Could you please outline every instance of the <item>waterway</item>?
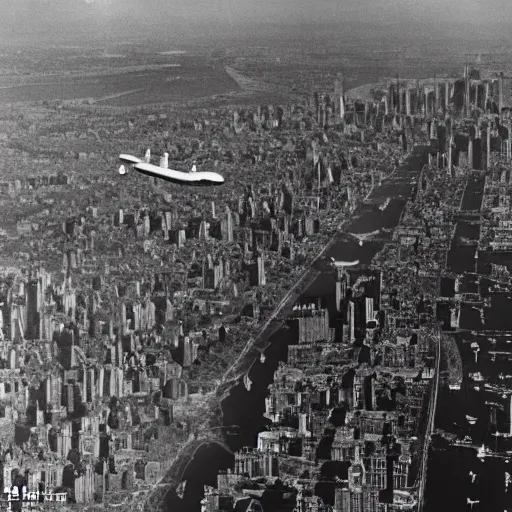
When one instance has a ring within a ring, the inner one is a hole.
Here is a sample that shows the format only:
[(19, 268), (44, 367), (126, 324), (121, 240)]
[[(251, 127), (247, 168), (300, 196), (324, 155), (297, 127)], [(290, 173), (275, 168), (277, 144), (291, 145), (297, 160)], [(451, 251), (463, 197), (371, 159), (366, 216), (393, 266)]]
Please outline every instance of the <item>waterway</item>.
[[(512, 508), (512, 492), (505, 490), (505, 472), (512, 473), (512, 466), (507, 456), (492, 458), (478, 458), (476, 448), (484, 444), (494, 451), (502, 453), (512, 449), (511, 439), (493, 436), (496, 431), (505, 433), (510, 431), (510, 399), (485, 390), (484, 383), (498, 383), (498, 373), (511, 373), (509, 361), (493, 361), (490, 351), (510, 351), (512, 338), (502, 335), (483, 331), (503, 331), (512, 329), (512, 301), (506, 298), (508, 294), (489, 294), (490, 281), (480, 279), (480, 290), (482, 295), (492, 297), (491, 307), (484, 309), (483, 322), (479, 311), (470, 304), (463, 305), (461, 309), (460, 328), (465, 330), (455, 335), (463, 363), (463, 381), (460, 390), (452, 390), (446, 385), (440, 386), (435, 422), (436, 427), (461, 438), (468, 436), (473, 447), (448, 446), (443, 443), (434, 443), (434, 447), (429, 456), (426, 493), (425, 512), (439, 512), (444, 511), (503, 512)], [(472, 273), (463, 277), (461, 287), (462, 293), (478, 293), (478, 288), (475, 268), (480, 274), (489, 272), (491, 262), (511, 265), (512, 258), (506, 254), (480, 251), (475, 261), (479, 232), (478, 224), (461, 221), (456, 227), (455, 238), (462, 236), (471, 240), (467, 245), (452, 244), (448, 259), (448, 270), (461, 274), (465, 272)], [(483, 178), (469, 179), (461, 206), (461, 210), (472, 211), (480, 209), (483, 194)], [(481, 382), (475, 382), (469, 376), (479, 371), (485, 379)], [(472, 426), (466, 416), (477, 418)], [(480, 348), (475, 358), (474, 343)]]
[[(239, 425), (241, 434), (229, 441), (231, 451), (236, 451), (245, 446), (256, 446), (257, 434), (269, 424), (263, 416), (268, 387), (272, 383), (275, 371), (280, 361), (286, 361), (287, 346), (295, 341), (286, 329), (281, 329), (270, 338), (264, 364), (257, 358), (249, 372), (249, 378), (253, 382), (249, 392), (241, 382), (232, 388), (229, 394), (222, 404), (224, 426)], [(393, 228), (397, 225), (406, 202), (413, 190), (422, 167), (427, 162), (427, 147), (415, 147), (412, 153), (394, 175), (380, 186), (375, 188), (366, 204), (360, 206), (344, 230), (348, 233), (367, 233), (383, 228)], [(233, 464), (233, 456), (217, 445), (207, 445), (198, 450), (188, 466), (184, 476), (186, 483), (185, 491), (182, 500), (174, 493), (168, 496), (167, 505), (170, 512), (198, 512), (203, 494), (204, 485), (216, 486), (216, 477), (219, 470), (231, 468)], [(336, 259), (348, 261), (359, 260), (361, 264), (368, 264), (382, 247), (390, 233), (385, 233), (379, 236), (379, 241), (369, 241), (360, 246), (357, 240), (348, 235), (332, 246), (327, 255)], [(323, 303), (329, 310), (331, 319), (335, 317), (335, 292), (333, 275), (322, 274), (304, 294), (303, 297), (321, 297)], [(381, 204), (386, 197), (393, 198), (383, 213), (376, 205)]]

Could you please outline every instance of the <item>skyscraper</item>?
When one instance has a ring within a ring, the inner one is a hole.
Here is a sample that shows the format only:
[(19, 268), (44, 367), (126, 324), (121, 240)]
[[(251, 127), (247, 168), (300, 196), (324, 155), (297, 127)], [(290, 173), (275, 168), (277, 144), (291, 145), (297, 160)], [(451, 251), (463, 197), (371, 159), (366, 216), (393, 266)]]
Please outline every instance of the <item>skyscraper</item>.
[(504, 76), (503, 72), (501, 72), (499, 77), (498, 84), (498, 113), (501, 114), (504, 105), (503, 104), (504, 81)]
[(258, 283), (259, 284), (257, 285), (262, 286), (266, 285), (265, 261), (264, 257), (265, 256), (261, 255), (257, 258)]
[(345, 114), (344, 95), (344, 78), (342, 73), (338, 73), (335, 82), (335, 89), (334, 93), (335, 97), (335, 103), (336, 119), (343, 120)]

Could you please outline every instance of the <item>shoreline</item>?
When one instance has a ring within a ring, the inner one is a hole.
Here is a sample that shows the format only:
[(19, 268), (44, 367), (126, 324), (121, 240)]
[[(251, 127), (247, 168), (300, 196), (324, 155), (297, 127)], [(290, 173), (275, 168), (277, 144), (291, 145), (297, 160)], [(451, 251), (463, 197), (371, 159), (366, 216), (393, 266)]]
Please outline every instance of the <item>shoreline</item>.
[[(310, 264), (310, 270), (299, 279), (287, 293), (274, 312), (271, 318), (266, 322), (258, 336), (249, 342), (235, 362), (224, 375), (221, 383), (207, 403), (206, 409), (211, 414), (216, 407), (221, 407), (222, 400), (237, 386), (242, 375), (248, 373), (257, 361), (258, 357), (268, 348), (268, 339), (282, 327), (282, 322), (272, 328), (272, 321), (290, 305), (290, 299), (296, 289), (307, 279), (308, 287), (322, 272), (314, 270), (314, 264), (346, 234), (344, 230), (345, 226), (355, 219), (353, 214), (360, 208), (364, 207), (371, 194), (378, 190), (379, 185), (375, 185), (344, 221), (339, 224), (335, 233)], [(192, 437), (176, 456), (170, 466), (153, 491), (149, 491), (148, 498), (149, 501), (152, 492), (167, 485), (173, 490), (182, 483), (176, 481), (177, 475), (172, 474), (178, 472), (177, 466), (184, 466), (185, 470), (192, 461), (189, 452), (193, 449), (192, 457), (201, 446), (219, 440), (212, 440), (211, 435), (212, 428), (222, 429), (224, 426), (219, 425), (217, 421), (215, 426), (205, 427), (207, 431)], [(401, 159), (399, 166), (383, 180), (383, 184), (403, 168), (404, 163), (408, 161), (415, 153), (412, 147), (410, 152)], [(237, 369), (237, 375), (228, 379), (230, 373), (236, 370), (236, 365), (249, 367)], [(264, 340), (265, 345), (263, 348), (256, 345)], [(272, 332), (264, 332), (270, 328)], [(252, 349), (255, 354), (250, 354)]]

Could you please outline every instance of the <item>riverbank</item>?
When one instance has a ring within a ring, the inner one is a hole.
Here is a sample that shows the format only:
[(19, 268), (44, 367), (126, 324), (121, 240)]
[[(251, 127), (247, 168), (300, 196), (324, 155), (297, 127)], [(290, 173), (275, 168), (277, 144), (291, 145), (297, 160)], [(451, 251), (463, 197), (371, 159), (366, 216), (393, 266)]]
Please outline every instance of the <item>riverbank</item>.
[[(246, 355), (249, 367), (247, 375), (252, 384), (248, 390), (240, 378), (235, 385), (229, 386), (225, 389), (221, 406), (224, 426), (239, 425), (239, 436), (226, 437), (226, 443), (233, 452), (245, 446), (254, 446), (258, 433), (269, 423), (263, 416), (268, 387), (280, 362), (286, 360), (287, 346), (295, 341), (286, 329), (278, 329), (267, 341), (264, 362), (261, 358), (261, 352)], [(203, 446), (195, 452), (194, 459), (190, 461), (182, 478), (187, 482), (182, 499), (172, 490), (167, 495), (168, 510), (179, 511), (199, 511), (199, 502), (203, 494), (204, 485), (216, 486), (216, 477), (219, 470), (231, 468), (234, 459), (219, 445), (209, 445), (206, 441)], [(370, 198), (392, 197), (395, 206), (380, 213), (381, 226), (396, 226), (400, 218), (401, 212), (399, 205), (403, 208), (416, 183), (411, 177), (417, 178), (426, 159), (424, 148), (417, 148), (393, 177), (380, 187), (376, 187)], [(384, 244), (385, 238), (366, 242), (361, 246), (354, 237), (348, 236), (346, 232), (370, 232), (367, 225), (375, 222), (373, 204), (362, 204), (356, 212), (356, 217), (344, 225), (345, 232), (339, 234), (339, 238), (325, 251), (325, 256), (349, 260), (358, 259), (362, 265), (368, 265)], [(321, 273), (303, 293), (304, 297), (321, 296), (323, 305), (334, 315), (336, 309), (333, 273)]]
[[(512, 466), (503, 458), (478, 458), (476, 448), (484, 444), (494, 449), (505, 448), (506, 438), (492, 435), (493, 428), (502, 432), (510, 429), (506, 400), (486, 390), (484, 383), (497, 383), (499, 371), (509, 373), (508, 362), (500, 364), (493, 361), (489, 351), (496, 350), (508, 350), (508, 340), (503, 333), (496, 332), (505, 325), (509, 315), (505, 314), (506, 301), (500, 307), (495, 303), (500, 297), (493, 297), (493, 306), (485, 309), (484, 324), (478, 310), (470, 304), (461, 304), (460, 325), (462, 331), (448, 336), (451, 340), (450, 346), (444, 345), (443, 352), (452, 361), (442, 361), (450, 376), (440, 383), (438, 407), (436, 414), (436, 427), (444, 432), (443, 437), (469, 440), (468, 446), (453, 445), (446, 441), (430, 452), (429, 457), (425, 512), (435, 512), (439, 510), (467, 510), (467, 499), (479, 502), (480, 510), (491, 511), (502, 511), (510, 506), (504, 491), (504, 487), (494, 475), (512, 471)], [(462, 220), (456, 224), (447, 264), (449, 270), (457, 274), (464, 274), (460, 283), (460, 293), (478, 293), (480, 287), (485, 296), (485, 279), (478, 280), (474, 273), (476, 260), (480, 271), (485, 270), (485, 261), (490, 256), (480, 251), (479, 259), (475, 260), (480, 232), (480, 225)], [(459, 209), (461, 214), (478, 211), (481, 207), (484, 190), (484, 176), (471, 176), (468, 181)], [(492, 419), (490, 403), (501, 402), (495, 413), (495, 426)], [(454, 366), (459, 386), (454, 386), (451, 378), (454, 373)], [(475, 342), (480, 348), (478, 358), (475, 358), (474, 347)], [(481, 383), (472, 379), (479, 374), (483, 375)], [(485, 328), (491, 331), (477, 333)], [(471, 473), (475, 474), (474, 482)], [(462, 244), (461, 239), (467, 240)]]

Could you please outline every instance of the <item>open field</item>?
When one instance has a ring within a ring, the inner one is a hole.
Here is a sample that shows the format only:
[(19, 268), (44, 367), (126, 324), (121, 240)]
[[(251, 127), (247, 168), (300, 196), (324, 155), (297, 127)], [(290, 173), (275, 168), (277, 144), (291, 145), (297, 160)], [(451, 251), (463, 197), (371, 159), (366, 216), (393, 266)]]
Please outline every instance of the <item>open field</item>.
[(501, 40), (492, 42), (477, 34), (462, 41), (450, 35), (434, 31), (423, 34), (421, 27), (386, 26), (377, 28), (364, 25), (359, 31), (349, 27), (317, 28), (306, 33), (292, 29), (247, 34), (227, 32), (213, 36), (207, 33), (174, 41), (155, 39), (134, 40), (128, 45), (124, 36), (106, 41), (100, 39), (83, 45), (32, 46), (6, 47), (0, 53), (0, 105), (19, 102), (93, 99), (98, 106), (131, 107), (161, 103), (209, 101), (240, 103), (292, 101), (294, 96), (310, 95), (312, 90), (332, 91), (335, 75), (340, 72), (344, 75), (345, 89), (351, 97), (367, 98), (373, 85), (395, 80), (397, 76), (423, 80), (445, 76), (459, 76), (467, 59), (481, 68), (499, 69), (510, 75), (510, 50)]
[(105, 105), (124, 107), (155, 103), (165, 103), (222, 94), (240, 90), (239, 85), (226, 72), (223, 66), (197, 62), (189, 63), (183, 59), (181, 65), (113, 74), (100, 76), (53, 76), (36, 79), (30, 84), (1, 87), (0, 92), (0, 103), (34, 102), (41, 101), (91, 99)]

